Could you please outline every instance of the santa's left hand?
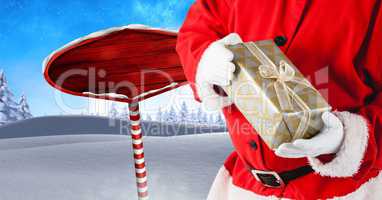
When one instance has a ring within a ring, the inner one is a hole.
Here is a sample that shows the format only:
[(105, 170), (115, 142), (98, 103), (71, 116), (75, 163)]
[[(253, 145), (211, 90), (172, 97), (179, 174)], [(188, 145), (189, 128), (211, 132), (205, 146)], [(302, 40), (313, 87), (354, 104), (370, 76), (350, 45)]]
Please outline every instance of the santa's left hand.
[(320, 155), (328, 154), (337, 153), (342, 144), (344, 137), (344, 131), (343, 124), (337, 116), (330, 112), (325, 112), (322, 116), (324, 126), (319, 134), (310, 139), (300, 139), (296, 140), (292, 143), (285, 143), (280, 146), (275, 152), (277, 156), (288, 158), (316, 157)]

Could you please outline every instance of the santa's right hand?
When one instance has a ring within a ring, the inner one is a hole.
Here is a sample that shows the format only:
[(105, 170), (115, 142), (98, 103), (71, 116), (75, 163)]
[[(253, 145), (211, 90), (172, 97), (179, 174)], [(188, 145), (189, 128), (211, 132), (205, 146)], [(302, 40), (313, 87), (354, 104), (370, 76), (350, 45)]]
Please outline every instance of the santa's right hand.
[(212, 86), (216, 85), (222, 87), (230, 85), (234, 75), (235, 66), (232, 62), (234, 57), (233, 53), (224, 46), (227, 45), (234, 45), (242, 42), (242, 41), (239, 35), (235, 33), (231, 33), (222, 39), (214, 42), (206, 49), (202, 56), (197, 69), (196, 78), (196, 83), (198, 94), (202, 102), (207, 109), (213, 111), (218, 110), (224, 107), (231, 105), (232, 101), (227, 97), (222, 96), (216, 93)]

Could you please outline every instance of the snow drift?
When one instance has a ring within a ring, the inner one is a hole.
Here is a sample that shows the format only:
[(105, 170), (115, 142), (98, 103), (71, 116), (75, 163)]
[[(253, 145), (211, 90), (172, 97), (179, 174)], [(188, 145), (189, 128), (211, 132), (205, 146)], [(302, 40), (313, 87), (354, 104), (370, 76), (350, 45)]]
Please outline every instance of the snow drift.
[[(0, 146), (0, 199), (19, 200), (119, 200), (136, 200), (136, 191), (130, 138), (126, 136), (98, 135), (78, 135), (76, 136), (53, 136), (10, 139), (0, 139)], [(232, 150), (229, 138), (225, 133), (219, 134), (210, 134), (168, 137), (145, 137), (145, 150), (149, 176), (149, 190), (151, 199), (160, 200), (200, 200), (205, 199), (211, 184), (218, 170), (226, 157)]]

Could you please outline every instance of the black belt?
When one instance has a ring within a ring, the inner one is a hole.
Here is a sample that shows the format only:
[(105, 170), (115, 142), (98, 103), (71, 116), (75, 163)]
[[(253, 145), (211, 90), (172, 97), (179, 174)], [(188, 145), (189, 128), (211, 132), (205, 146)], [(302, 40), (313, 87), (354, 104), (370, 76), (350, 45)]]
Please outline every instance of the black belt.
[(265, 186), (275, 188), (279, 188), (283, 187), (291, 181), (303, 176), (304, 176), (314, 171), (311, 166), (304, 166), (299, 168), (292, 170), (279, 173), (271, 171), (267, 171), (251, 169), (251, 172), (256, 179), (258, 181), (264, 185)]

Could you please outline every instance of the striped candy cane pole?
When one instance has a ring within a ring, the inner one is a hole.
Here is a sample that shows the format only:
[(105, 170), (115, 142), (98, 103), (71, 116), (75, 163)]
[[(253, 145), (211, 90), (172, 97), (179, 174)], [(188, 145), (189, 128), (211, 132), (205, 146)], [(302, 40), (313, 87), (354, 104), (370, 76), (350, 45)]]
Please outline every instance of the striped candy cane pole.
[(138, 199), (141, 200), (148, 200), (148, 192), (147, 175), (144, 157), (143, 142), (141, 126), (140, 121), (139, 104), (138, 102), (134, 102), (130, 104), (129, 105), (129, 111), (131, 131), (132, 143), (134, 154), (135, 167), (136, 179), (138, 195)]

